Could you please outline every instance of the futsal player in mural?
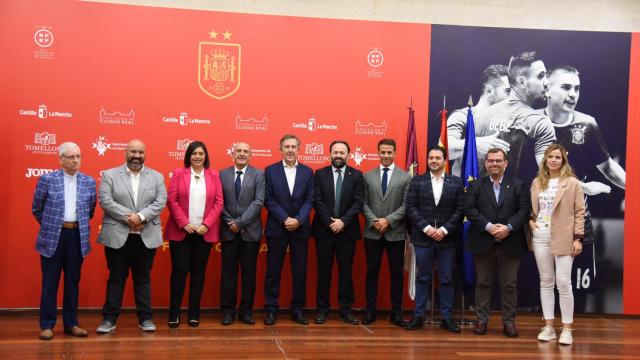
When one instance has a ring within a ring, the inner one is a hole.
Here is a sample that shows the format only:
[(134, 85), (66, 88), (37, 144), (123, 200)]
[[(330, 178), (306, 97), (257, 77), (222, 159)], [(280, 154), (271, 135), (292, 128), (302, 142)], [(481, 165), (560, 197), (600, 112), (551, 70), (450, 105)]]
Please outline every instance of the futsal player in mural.
[[(548, 73), (549, 85), (548, 103), (546, 108), (539, 111), (549, 117), (554, 125), (557, 141), (567, 149), (575, 174), (581, 182), (582, 189), (585, 194), (585, 201), (591, 196), (610, 193), (610, 186), (598, 181), (591, 181), (587, 174), (595, 168), (612, 184), (625, 190), (626, 176), (625, 170), (609, 155), (606, 144), (594, 117), (575, 110), (579, 100), (581, 90), (580, 75), (576, 67), (564, 65), (554, 68)], [(575, 258), (572, 278), (578, 280), (573, 282), (574, 292), (583, 293), (593, 293), (597, 288), (594, 280), (588, 287), (580, 286), (579, 279), (576, 275), (576, 269), (581, 269), (582, 274), (588, 270), (592, 280), (596, 279), (596, 265), (595, 236), (588, 204), (585, 214), (585, 234), (583, 256)], [(577, 311), (584, 311), (584, 301), (576, 302)]]
[[(488, 66), (483, 72), (481, 94), (477, 104), (471, 108), (474, 115), (475, 115), (492, 105), (502, 101), (509, 97), (511, 90), (508, 78), (508, 69), (505, 65), (497, 64)], [(467, 121), (468, 111), (468, 107), (465, 107), (452, 111), (447, 120), (448, 148), (448, 153), (450, 161), (452, 161), (452, 174), (459, 177), (461, 173), (461, 166), (465, 140), (465, 129)], [(489, 149), (498, 148), (508, 152), (510, 147), (508, 142), (498, 138), (498, 131), (488, 135), (479, 135), (476, 127), (476, 147), (479, 154), (486, 154)]]

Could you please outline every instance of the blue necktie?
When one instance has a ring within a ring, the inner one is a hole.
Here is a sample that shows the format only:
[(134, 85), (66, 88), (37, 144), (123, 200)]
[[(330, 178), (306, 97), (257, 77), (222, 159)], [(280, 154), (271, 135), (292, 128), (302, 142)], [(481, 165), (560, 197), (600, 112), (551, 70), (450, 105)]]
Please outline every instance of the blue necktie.
[(383, 197), (386, 193), (388, 180), (388, 172), (390, 169), (386, 167), (382, 169), (384, 172), (382, 177), (381, 186)]
[(236, 175), (235, 184), (235, 194), (236, 202), (238, 199), (240, 194), (241, 188), (241, 176), (243, 172), (241, 171), (236, 171), (237, 177)]
[(340, 202), (342, 186), (343, 179), (342, 174), (342, 170), (337, 168), (336, 173), (338, 174), (336, 182), (335, 191), (334, 215), (335, 218), (338, 218), (340, 214)]

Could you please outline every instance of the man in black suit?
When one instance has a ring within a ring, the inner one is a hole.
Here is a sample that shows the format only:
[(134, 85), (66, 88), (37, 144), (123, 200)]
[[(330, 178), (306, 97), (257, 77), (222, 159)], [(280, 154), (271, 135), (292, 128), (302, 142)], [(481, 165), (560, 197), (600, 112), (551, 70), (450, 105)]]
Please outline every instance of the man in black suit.
[(475, 303), (478, 322), (474, 330), (475, 335), (486, 335), (490, 309), (493, 278), (497, 272), (500, 284), (503, 327), (503, 333), (510, 338), (518, 335), (515, 324), (517, 300), (517, 281), (521, 255), (527, 251), (527, 247), (524, 226), (527, 222), (530, 209), (530, 199), (529, 190), (521, 180), (504, 178), (504, 173), (508, 164), (506, 152), (495, 148), (488, 151), (485, 163), (488, 176), (471, 182), (465, 194), (465, 214), (472, 224), (469, 231), (469, 251), (474, 255), (475, 269), (477, 274)]
[(414, 330), (422, 327), (424, 321), (426, 306), (429, 299), (432, 285), (434, 259), (437, 264), (438, 273), (440, 306), (442, 317), (441, 328), (453, 333), (459, 333), (460, 329), (452, 319), (452, 311), (454, 292), (453, 274), (458, 237), (458, 233), (462, 220), (464, 201), (464, 191), (461, 179), (456, 176), (445, 174), (444, 169), (446, 157), (446, 149), (437, 146), (430, 149), (428, 153), (428, 160), (429, 172), (413, 178), (408, 192), (406, 204), (407, 214), (411, 222), (411, 242), (414, 246), (417, 267), (416, 282), (415, 310), (411, 319), (406, 326), (406, 330)]
[(318, 170), (315, 175), (315, 215), (312, 227), (316, 242), (317, 266), (317, 314), (315, 320), (317, 324), (326, 323), (330, 306), (329, 298), (331, 283), (331, 277), (334, 255), (337, 261), (339, 278), (338, 285), (338, 297), (340, 309), (340, 317), (345, 323), (357, 325), (358, 321), (352, 314), (352, 307), (354, 300), (354, 293), (352, 275), (352, 270), (356, 241), (361, 238), (361, 230), (359, 220), (359, 214), (363, 208), (364, 198), (364, 182), (362, 172), (346, 165), (350, 151), (347, 141), (338, 140), (331, 143), (330, 147), (331, 165)]

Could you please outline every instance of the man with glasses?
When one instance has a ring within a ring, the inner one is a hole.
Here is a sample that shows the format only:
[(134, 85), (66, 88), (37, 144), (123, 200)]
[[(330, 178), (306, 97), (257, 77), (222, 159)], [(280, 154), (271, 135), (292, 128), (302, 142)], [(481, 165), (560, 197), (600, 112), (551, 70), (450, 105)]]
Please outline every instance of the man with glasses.
[(471, 182), (465, 194), (465, 214), (472, 225), (469, 230), (469, 250), (474, 256), (475, 269), (477, 276), (475, 294), (475, 303), (478, 322), (474, 330), (475, 335), (483, 335), (487, 333), (487, 324), (489, 320), (493, 279), (497, 272), (500, 287), (503, 329), (503, 333), (508, 337), (518, 337), (515, 322), (517, 299), (517, 282), (521, 255), (527, 251), (524, 227), (527, 223), (530, 209), (530, 199), (529, 190), (521, 180), (508, 178), (504, 176), (508, 163), (506, 153), (501, 149), (495, 148), (489, 150), (484, 162), (488, 176)]
[(89, 221), (93, 216), (96, 204), (96, 183), (94, 179), (79, 171), (81, 160), (81, 150), (75, 143), (65, 142), (59, 146), (59, 158), (61, 169), (44, 175), (38, 181), (32, 204), (32, 212), (40, 227), (36, 242), (36, 249), (40, 254), (42, 277), (42, 290), (40, 302), (40, 323), (41, 331), (39, 336), (40, 340), (52, 340), (57, 314), (57, 296), (61, 273), (64, 269), (63, 314), (64, 333), (78, 337), (86, 337), (88, 333), (78, 325), (77, 313), (80, 275), (83, 260), (91, 250)]

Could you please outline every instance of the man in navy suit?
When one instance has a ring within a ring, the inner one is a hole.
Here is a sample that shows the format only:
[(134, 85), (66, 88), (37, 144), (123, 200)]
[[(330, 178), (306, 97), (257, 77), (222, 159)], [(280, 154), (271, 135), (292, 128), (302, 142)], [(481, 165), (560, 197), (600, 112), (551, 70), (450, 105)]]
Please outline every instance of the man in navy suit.
[(329, 299), (334, 256), (338, 266), (338, 298), (340, 309), (340, 316), (343, 322), (354, 325), (358, 324), (358, 320), (353, 316), (351, 308), (354, 302), (354, 294), (352, 274), (353, 262), (357, 240), (362, 238), (359, 220), (359, 213), (363, 210), (364, 198), (364, 181), (362, 172), (346, 165), (350, 151), (347, 141), (338, 140), (331, 143), (330, 150), (332, 164), (317, 171), (315, 175), (315, 215), (313, 223), (313, 231), (316, 242), (317, 266), (317, 314), (314, 323), (321, 324), (326, 322), (330, 306)]
[(41, 331), (39, 338), (43, 340), (52, 340), (57, 314), (57, 293), (62, 270), (64, 270), (63, 319), (65, 333), (78, 337), (86, 337), (88, 333), (85, 329), (79, 327), (77, 313), (81, 267), (84, 259), (91, 250), (89, 221), (93, 216), (96, 204), (96, 183), (94, 179), (80, 172), (81, 156), (80, 148), (75, 143), (65, 142), (59, 147), (59, 157), (61, 169), (44, 175), (39, 179), (35, 192), (32, 205), (32, 212), (40, 227), (36, 243), (36, 250), (40, 253), (42, 276), (42, 289), (40, 305), (40, 323)]
[(281, 273), (284, 260), (288, 246), (290, 253), (290, 257), (292, 277), (292, 298), (290, 307), (292, 321), (307, 326), (308, 321), (303, 314), (303, 310), (306, 300), (306, 281), (308, 246), (308, 239), (311, 232), (309, 218), (310, 212), (313, 206), (314, 194), (314, 182), (312, 169), (298, 162), (297, 158), (300, 147), (300, 141), (295, 135), (285, 135), (280, 141), (280, 150), (284, 159), (265, 168), (265, 205), (268, 211), (265, 233), (268, 247), (266, 275), (264, 289), (266, 315), (264, 319), (264, 325), (272, 325), (276, 324)]
[(411, 242), (414, 246), (417, 270), (416, 277), (416, 285), (415, 308), (411, 321), (405, 326), (406, 330), (414, 330), (423, 327), (426, 307), (431, 291), (434, 260), (437, 264), (439, 289), (440, 310), (442, 315), (441, 328), (453, 333), (459, 333), (460, 329), (451, 318), (454, 292), (453, 272), (454, 268), (458, 233), (463, 218), (464, 190), (461, 178), (444, 173), (444, 168), (446, 157), (446, 149), (437, 146), (430, 149), (428, 153), (428, 160), (429, 172), (413, 178), (408, 193), (406, 203), (406, 210), (412, 225), (411, 230)]

